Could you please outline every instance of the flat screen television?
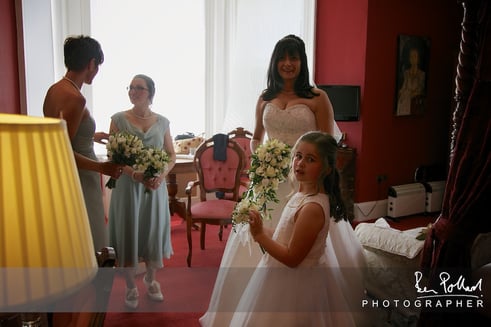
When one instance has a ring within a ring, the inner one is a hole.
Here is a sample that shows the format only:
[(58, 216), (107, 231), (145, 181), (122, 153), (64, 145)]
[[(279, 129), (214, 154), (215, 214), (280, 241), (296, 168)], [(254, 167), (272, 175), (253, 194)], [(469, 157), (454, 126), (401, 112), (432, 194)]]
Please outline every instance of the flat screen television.
[(318, 85), (319, 88), (327, 92), (328, 95), (334, 110), (334, 119), (337, 121), (358, 121), (360, 112), (360, 86), (356, 85)]

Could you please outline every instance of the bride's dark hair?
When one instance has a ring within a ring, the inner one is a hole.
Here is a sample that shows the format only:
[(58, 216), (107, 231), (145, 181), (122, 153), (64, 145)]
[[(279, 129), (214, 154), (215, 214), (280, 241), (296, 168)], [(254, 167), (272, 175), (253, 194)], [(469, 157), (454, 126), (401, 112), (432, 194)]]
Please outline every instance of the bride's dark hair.
[(301, 66), (299, 75), (295, 81), (294, 90), (299, 97), (306, 98), (311, 98), (320, 94), (313, 92), (313, 87), (309, 81), (309, 72), (307, 58), (305, 50), (305, 45), (303, 41), (300, 37), (291, 34), (286, 36), (278, 41), (274, 49), (271, 57), (267, 75), (267, 87), (263, 92), (262, 97), (265, 101), (269, 101), (275, 98), (278, 93), (283, 89), (284, 83), (278, 71), (277, 65), (280, 59), (286, 55), (300, 57)]

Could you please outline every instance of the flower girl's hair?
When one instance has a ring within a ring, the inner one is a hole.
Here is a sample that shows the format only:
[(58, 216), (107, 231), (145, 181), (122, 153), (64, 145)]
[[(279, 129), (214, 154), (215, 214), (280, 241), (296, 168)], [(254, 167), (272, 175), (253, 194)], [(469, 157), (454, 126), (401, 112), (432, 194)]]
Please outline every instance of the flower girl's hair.
[(336, 168), (337, 143), (333, 136), (323, 132), (315, 131), (303, 134), (297, 141), (292, 152), (292, 157), (294, 156), (295, 150), (300, 142), (304, 142), (312, 144), (315, 146), (322, 161), (326, 173), (321, 175), (319, 180), (319, 184), (322, 184), (326, 193), (329, 197), (330, 207), (330, 215), (335, 218), (336, 222), (342, 219), (347, 220), (346, 208), (343, 200), (341, 196), (341, 192), (339, 183), (340, 177), (338, 170)]

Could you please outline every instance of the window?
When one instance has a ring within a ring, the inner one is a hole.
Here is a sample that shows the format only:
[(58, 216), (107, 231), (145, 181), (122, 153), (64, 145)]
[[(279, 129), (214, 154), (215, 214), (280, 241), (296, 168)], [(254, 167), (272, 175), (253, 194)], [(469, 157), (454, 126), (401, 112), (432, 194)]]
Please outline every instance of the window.
[[(289, 34), (295, 34), (301, 37), (305, 41), (310, 73), (313, 77), (313, 63), (315, 24), (315, 0), (265, 0), (220, 0), (215, 3), (226, 2), (225, 15), (221, 15), (217, 12), (207, 12), (208, 16), (213, 18), (214, 23), (220, 25), (220, 19), (223, 19), (223, 44), (217, 42), (213, 45), (214, 49), (222, 49), (222, 53), (217, 53), (216, 56), (224, 58), (224, 70), (221, 83), (217, 82), (215, 86), (215, 93), (218, 97), (213, 100), (217, 103), (214, 118), (214, 124), (207, 129), (217, 131), (228, 131), (240, 126), (252, 131), (254, 125), (255, 107), (259, 95), (266, 86), (267, 70), (274, 46), (279, 39)], [(207, 23), (207, 33), (213, 32), (212, 28)], [(207, 46), (213, 44), (208, 37)]]
[[(126, 87), (135, 74), (146, 73), (156, 81), (156, 94), (152, 108), (170, 119), (172, 136), (189, 131), (198, 134), (205, 132), (208, 137), (217, 132), (225, 132), (240, 126), (252, 131), (254, 124), (254, 112), (258, 95), (265, 88), (267, 68), (274, 45), (282, 37), (288, 34), (296, 34), (305, 40), (311, 75), (314, 71), (315, 0), (185, 0), (179, 1), (145, 0), (140, 1), (124, 0), (46, 0), (32, 1), (22, 0), (24, 32), (28, 33), (36, 31), (35, 43), (29, 42), (34, 37), (25, 37), (25, 44), (28, 114), (42, 115), (42, 101), (48, 86), (64, 75), (62, 44), (67, 35), (88, 34), (99, 40), (105, 53), (105, 61), (91, 86), (85, 86), (83, 92), (97, 122), (97, 130), (108, 130), (111, 114), (130, 108)], [(41, 51), (50, 58), (46, 65), (30, 64), (39, 62), (39, 44), (51, 45), (52, 51)], [(32, 91), (36, 87), (43, 90)]]
[(91, 26), (92, 36), (100, 42), (105, 54), (105, 60), (93, 83), (93, 115), (97, 122), (98, 129), (109, 130), (110, 117), (113, 113), (131, 108), (126, 88), (134, 75), (141, 73), (148, 75), (155, 81), (156, 89), (152, 110), (165, 116), (171, 121), (171, 132), (175, 135), (186, 131), (197, 132), (204, 132), (205, 111), (204, 104), (204, 43), (205, 37), (204, 28), (204, 3), (200, 0), (191, 0), (173, 1), (170, 7), (168, 1), (154, 0), (137, 1), (131, 0), (91, 0)]

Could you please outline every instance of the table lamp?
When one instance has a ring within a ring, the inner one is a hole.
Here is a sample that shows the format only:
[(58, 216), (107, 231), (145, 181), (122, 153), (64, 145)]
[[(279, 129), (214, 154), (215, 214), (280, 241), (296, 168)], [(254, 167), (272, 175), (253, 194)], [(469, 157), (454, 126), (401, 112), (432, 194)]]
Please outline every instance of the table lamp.
[(86, 285), (94, 278), (97, 272), (97, 265), (88, 218), (77, 169), (64, 120), (8, 114), (0, 114), (0, 312), (24, 312), (32, 311), (41, 312), (48, 309), (50, 304), (72, 294)]

